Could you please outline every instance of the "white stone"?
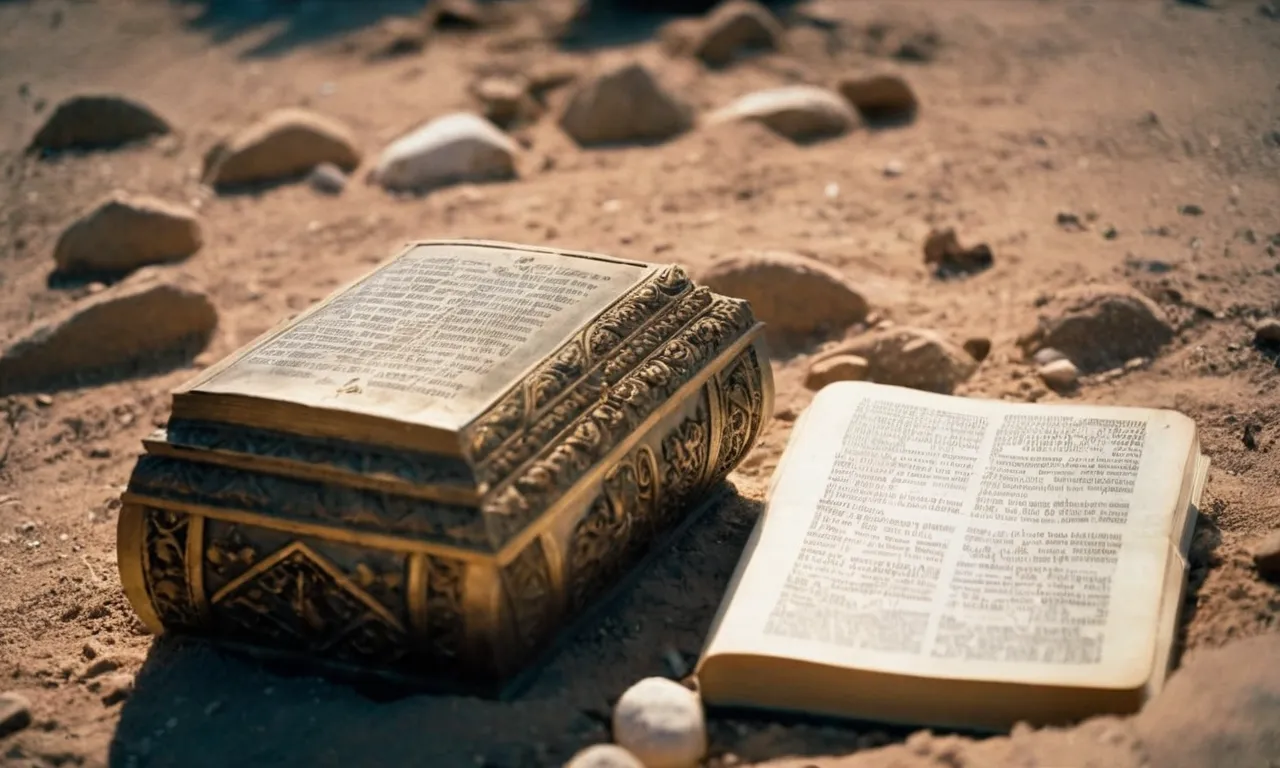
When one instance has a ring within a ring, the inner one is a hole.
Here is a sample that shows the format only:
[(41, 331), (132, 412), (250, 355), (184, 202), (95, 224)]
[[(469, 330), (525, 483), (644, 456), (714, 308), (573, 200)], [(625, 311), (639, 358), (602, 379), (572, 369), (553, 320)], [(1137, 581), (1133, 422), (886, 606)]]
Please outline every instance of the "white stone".
[(1057, 349), (1046, 347), (1035, 352), (1033, 359), (1036, 365), (1041, 366), (1047, 365), (1056, 361), (1066, 359), (1065, 355)]
[(646, 768), (637, 758), (625, 749), (615, 744), (597, 744), (580, 751), (571, 758), (564, 768)]
[(690, 768), (697, 765), (707, 750), (706, 727), (700, 699), (693, 692), (673, 681), (664, 678), (650, 677), (640, 681), (627, 690), (616, 704), (613, 716), (613, 733), (616, 743), (635, 755), (647, 768)]
[(753, 92), (710, 114), (707, 119), (709, 124), (751, 120), (761, 123), (777, 133), (796, 141), (824, 138), (842, 134), (858, 125), (859, 119), (850, 104), (838, 94), (826, 89), (809, 85), (790, 85)]
[(1068, 359), (1062, 358), (1053, 361), (1039, 367), (1038, 374), (1047, 386), (1058, 391), (1070, 389), (1077, 383), (1079, 374), (1077, 367)]
[(490, 122), (474, 114), (462, 112), (447, 115), (431, 121), (389, 145), (382, 153), (373, 172), (374, 180), (389, 191), (420, 192), (457, 183), (509, 178), (515, 175), (515, 161), (518, 150), (515, 142)]

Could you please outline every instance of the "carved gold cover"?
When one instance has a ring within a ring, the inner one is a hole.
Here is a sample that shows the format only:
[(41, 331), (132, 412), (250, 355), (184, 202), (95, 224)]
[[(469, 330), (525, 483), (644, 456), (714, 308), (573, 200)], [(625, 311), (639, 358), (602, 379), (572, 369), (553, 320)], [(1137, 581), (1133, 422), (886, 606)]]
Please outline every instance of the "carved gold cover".
[[(151, 436), (130, 480), (119, 522), (119, 562), (124, 588), (140, 617), (153, 631), (195, 634), (270, 656), (293, 658), (324, 669), (407, 682), (415, 686), (500, 690), (685, 519), (749, 452), (772, 408), (772, 377), (760, 330), (746, 303), (696, 286), (678, 266), (641, 265), (640, 279), (521, 374), (456, 431), (457, 451), (428, 451), (333, 436), (324, 424), (298, 432), (236, 420), (174, 417), (166, 428)], [(609, 259), (501, 244), (482, 244), (517, 253)], [(230, 361), (249, 355), (259, 340)]]

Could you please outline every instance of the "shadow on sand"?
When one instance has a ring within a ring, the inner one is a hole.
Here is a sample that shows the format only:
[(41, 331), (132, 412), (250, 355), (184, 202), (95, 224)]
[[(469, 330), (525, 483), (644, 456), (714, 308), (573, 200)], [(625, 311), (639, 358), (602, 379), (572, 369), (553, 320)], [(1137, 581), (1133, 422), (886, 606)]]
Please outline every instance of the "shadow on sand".
[[(214, 42), (225, 43), (244, 35), (271, 29), (266, 38), (243, 53), (246, 58), (270, 57), (285, 54), (294, 49), (335, 39), (370, 27), (389, 17), (408, 17), (420, 15), (428, 3), (423, 0), (169, 0), (174, 4), (193, 8), (189, 26), (208, 35)], [(650, 39), (661, 25), (677, 15), (703, 14), (717, 3), (707, 0), (592, 0), (589, 14), (573, 26), (559, 43), (563, 49), (582, 51), (632, 44)], [(537, 5), (541, 0), (506, 0), (502, 3), (516, 13)], [(764, 4), (781, 13), (797, 0), (765, 0)], [(480, 0), (479, 5), (495, 4)]]

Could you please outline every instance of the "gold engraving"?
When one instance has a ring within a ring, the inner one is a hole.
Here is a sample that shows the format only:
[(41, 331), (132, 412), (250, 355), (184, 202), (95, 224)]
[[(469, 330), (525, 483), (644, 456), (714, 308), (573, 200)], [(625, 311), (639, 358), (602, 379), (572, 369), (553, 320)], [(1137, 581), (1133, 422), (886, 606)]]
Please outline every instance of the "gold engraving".
[(169, 426), (149, 439), (130, 480), (119, 525), (121, 580), (146, 625), (206, 635), (235, 646), (411, 680), (504, 680), (549, 644), (567, 623), (634, 567), (750, 451), (771, 408), (772, 380), (757, 324), (747, 304), (694, 285), (683, 270), (538, 249), (457, 243), (411, 248), (388, 265), (211, 369), (178, 392)]

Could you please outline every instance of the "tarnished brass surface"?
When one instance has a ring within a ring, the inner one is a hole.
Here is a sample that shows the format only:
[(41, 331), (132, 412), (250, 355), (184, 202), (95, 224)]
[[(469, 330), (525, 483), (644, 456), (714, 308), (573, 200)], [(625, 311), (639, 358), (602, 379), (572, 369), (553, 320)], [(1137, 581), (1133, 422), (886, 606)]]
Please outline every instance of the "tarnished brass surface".
[(327, 437), (179, 419), (151, 438), (132, 475), (119, 519), (119, 564), (124, 589), (143, 622), (154, 631), (191, 633), (271, 656), (298, 658), (320, 667), (420, 685), (496, 689), (520, 671), (662, 539), (744, 458), (772, 413), (773, 383), (759, 324), (744, 301), (713, 295), (673, 267), (651, 268), (645, 277), (531, 368), (458, 432), (459, 456), (424, 453)]

